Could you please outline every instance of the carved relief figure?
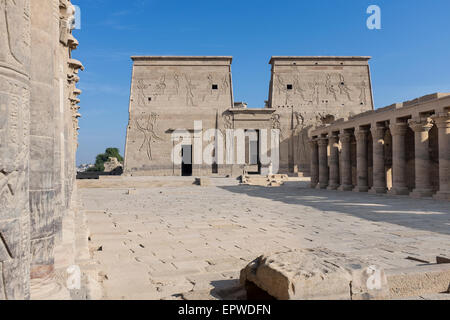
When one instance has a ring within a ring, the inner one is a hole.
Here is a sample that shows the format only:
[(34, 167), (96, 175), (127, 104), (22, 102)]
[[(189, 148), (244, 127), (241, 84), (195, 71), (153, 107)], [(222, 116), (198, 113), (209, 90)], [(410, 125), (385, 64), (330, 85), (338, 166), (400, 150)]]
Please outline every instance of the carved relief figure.
[(296, 123), (295, 131), (296, 131), (300, 130), (304, 128), (305, 120), (304, 116), (299, 112), (295, 112), (294, 114), (296, 121), (297, 125)]
[(12, 64), (17, 64), (22, 65), (24, 62), (24, 55), (26, 52), (26, 47), (29, 46), (30, 40), (30, 34), (22, 27), (25, 22), (25, 17), (29, 17), (29, 8), (25, 5), (23, 0), (0, 0), (0, 43), (2, 44), (0, 48), (0, 61)]
[(360, 85), (360, 94), (359, 98), (361, 102), (361, 103), (365, 104), (367, 103), (366, 86), (367, 88), (366, 83), (364, 79)]
[(163, 75), (159, 80), (159, 81), (156, 86), (156, 90), (157, 89), (159, 95), (163, 95), (165, 94), (165, 90), (167, 86), (166, 87), (165, 79), (165, 75)]
[(345, 77), (341, 74), (338, 76), (340, 77), (340, 81), (339, 86), (341, 96), (342, 95), (346, 95), (349, 101), (353, 101), (352, 100), (350, 93), (351, 90), (350, 89), (346, 84), (345, 81)]
[(144, 80), (140, 79), (138, 81), (137, 79), (137, 84), (136, 88), (138, 89), (138, 104), (142, 106), (146, 105), (145, 92), (145, 90), (150, 86), (145, 84)]
[(276, 129), (280, 130), (281, 128), (281, 124), (280, 119), (281, 121), (281, 116), (278, 114), (273, 114), (272, 119), (271, 117), (272, 123), (272, 129)]
[(223, 117), (224, 124), (224, 128), (227, 129), (232, 129), (233, 127), (233, 118), (231, 114), (225, 114)]
[(280, 75), (276, 75), (276, 86), (278, 90), (278, 94), (282, 94), (281, 93), (286, 91), (286, 86), (283, 79)]
[(152, 153), (152, 143), (164, 140), (156, 134), (157, 129), (157, 123), (158, 115), (155, 113), (151, 113), (146, 120), (142, 120), (145, 122), (142, 124), (138, 121), (140, 120), (136, 120), (136, 125), (139, 131), (141, 131), (144, 137), (141, 147), (139, 148), (139, 152), (141, 152), (143, 148), (146, 148), (146, 152), (149, 160), (153, 160)]
[(175, 72), (173, 76), (175, 84), (175, 90), (177, 96), (179, 94), (180, 82), (180, 76), (176, 73)]
[(186, 82), (186, 102), (187, 106), (195, 106), (194, 102), (194, 98), (195, 96), (193, 92), (193, 91), (196, 87), (192, 82), (192, 80), (187, 76), (185, 76)]
[(328, 95), (332, 95), (334, 98), (336, 102), (337, 100), (337, 94), (331, 79), (331, 74), (327, 74), (326, 79), (325, 88), (326, 86), (326, 94)]
[(224, 77), (222, 81), (222, 87), (220, 88), (221, 90), (221, 94), (227, 94), (228, 90), (229, 90), (229, 84), (228, 77), (227, 75), (225, 76)]
[(312, 90), (311, 103), (316, 103), (317, 106), (320, 102), (320, 93), (319, 89), (320, 85), (318, 80), (316, 78), (313, 83), (311, 85)]
[(294, 78), (294, 84), (293, 82), (294, 90), (295, 94), (299, 94), (303, 101), (306, 101), (305, 96), (305, 91), (307, 90), (303, 89), (303, 88), (301, 84), (300, 77), (299, 75), (295, 75)]

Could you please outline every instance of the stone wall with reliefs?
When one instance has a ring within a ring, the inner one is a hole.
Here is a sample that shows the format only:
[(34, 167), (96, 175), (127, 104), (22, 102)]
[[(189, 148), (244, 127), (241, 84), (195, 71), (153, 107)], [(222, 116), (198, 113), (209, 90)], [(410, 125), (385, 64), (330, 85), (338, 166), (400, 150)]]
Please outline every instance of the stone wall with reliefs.
[(34, 294), (30, 287), (31, 279), (54, 280), (54, 248), (61, 239), (63, 218), (71, 208), (71, 199), (75, 190), (75, 154), (77, 146), (78, 113), (77, 96), (81, 93), (75, 86), (78, 70), (83, 67), (78, 61), (71, 59), (71, 52), (78, 43), (71, 33), (71, 25), (74, 9), (69, 0), (0, 0), (0, 300), (28, 299)]
[(280, 127), (281, 131), (280, 140), (280, 167), (282, 172), (298, 172), (309, 173), (309, 162), (308, 132), (316, 125), (330, 123), (337, 119), (344, 118), (367, 111), (373, 110), (373, 104), (370, 71), (368, 63), (369, 57), (287, 57), (272, 57), (270, 63), (272, 67), (272, 73), (269, 96), (269, 107), (276, 110), (274, 115), (275, 125)]
[[(226, 111), (233, 106), (231, 71), (231, 57), (133, 57), (133, 69), (130, 100), (130, 111), (125, 157), (125, 174), (138, 175), (163, 175), (176, 176), (182, 174), (180, 166), (171, 161), (175, 143), (170, 139), (174, 130), (185, 129), (194, 141), (194, 121), (202, 120), (204, 130), (215, 129), (223, 130), (229, 121)], [(193, 175), (209, 175), (213, 173), (212, 165), (193, 165)], [(226, 173), (226, 169), (222, 166), (217, 166), (218, 173)], [(203, 150), (209, 143), (203, 141)]]
[(30, 119), (30, 48), (31, 44), (30, 31), (30, 0), (0, 0), (0, 299), (27, 299), (30, 295), (29, 287), (30, 259), (29, 251), (30, 238), (29, 194), (29, 188), (28, 181), (29, 177)]

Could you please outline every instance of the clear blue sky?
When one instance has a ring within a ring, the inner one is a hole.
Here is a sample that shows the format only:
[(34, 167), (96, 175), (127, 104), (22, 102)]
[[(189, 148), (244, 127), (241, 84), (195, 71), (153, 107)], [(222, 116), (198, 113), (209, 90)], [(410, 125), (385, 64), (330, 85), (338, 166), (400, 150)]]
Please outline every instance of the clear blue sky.
[[(450, 1), (446, 0), (299, 0), (277, 1), (232, 0), (226, 1), (206, 0), (129, 0), (125, 1), (109, 0), (72, 0), (82, 9), (82, 28), (73, 32), (80, 42), (79, 49), (74, 52), (74, 58), (81, 60), (87, 69), (81, 75), (79, 86), (82, 90), (79, 146), (77, 163), (93, 163), (96, 155), (109, 147), (118, 147), (123, 154), (128, 116), (128, 105), (131, 76), (131, 55), (230, 55), (234, 57), (232, 69), (235, 100), (248, 102), (250, 107), (262, 107), (267, 99), (270, 75), (269, 58), (273, 55), (372, 55), (371, 66), (375, 104), (377, 108), (434, 92), (450, 92)], [(366, 26), (366, 8), (373, 3), (381, 7), (382, 14), (382, 30), (369, 30)]]

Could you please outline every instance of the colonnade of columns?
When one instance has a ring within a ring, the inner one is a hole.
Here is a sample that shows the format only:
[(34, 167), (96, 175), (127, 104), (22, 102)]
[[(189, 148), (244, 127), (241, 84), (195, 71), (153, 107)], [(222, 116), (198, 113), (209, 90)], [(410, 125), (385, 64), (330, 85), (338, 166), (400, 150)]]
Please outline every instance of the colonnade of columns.
[[(436, 199), (450, 200), (450, 113), (447, 112), (424, 118), (417, 118), (402, 122), (392, 123), (388, 126), (385, 122), (371, 125), (342, 130), (338, 132), (327, 132), (310, 140), (311, 156), (311, 188), (345, 191), (366, 192), (377, 194), (408, 195), (416, 198), (433, 196), (434, 191), (432, 187), (430, 173), (430, 131), (435, 123), (438, 130), (439, 158), (439, 191), (434, 195)], [(406, 139), (408, 127), (414, 132), (415, 178), (415, 187), (411, 193), (407, 185), (406, 156), (407, 150)], [(386, 176), (385, 138), (388, 128), (392, 137), (392, 187), (388, 192), (388, 184)], [(352, 141), (356, 141), (356, 184), (354, 186), (352, 158)], [(372, 150), (373, 172), (372, 186), (369, 190), (369, 150)], [(372, 148), (369, 148), (369, 133), (371, 133), (373, 144)]]

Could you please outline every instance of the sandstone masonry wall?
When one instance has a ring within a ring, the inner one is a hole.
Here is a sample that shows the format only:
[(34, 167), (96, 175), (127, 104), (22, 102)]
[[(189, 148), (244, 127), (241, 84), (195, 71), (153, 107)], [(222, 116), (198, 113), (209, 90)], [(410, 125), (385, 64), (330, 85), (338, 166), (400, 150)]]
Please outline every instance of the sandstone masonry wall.
[(69, 0), (1, 0), (0, 5), (0, 299), (30, 299), (30, 279), (51, 279), (54, 271), (54, 248), (61, 242), (64, 219), (71, 209), (75, 178), (75, 161), (78, 110), (76, 97), (80, 92), (75, 88), (78, 70), (82, 67), (80, 63), (71, 59), (71, 52), (78, 44), (71, 34), (74, 9)]

